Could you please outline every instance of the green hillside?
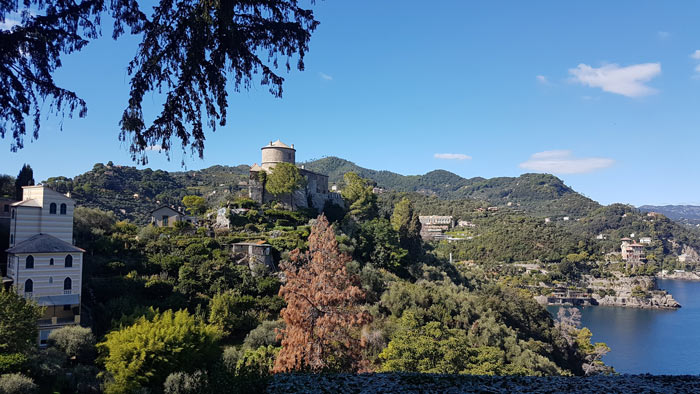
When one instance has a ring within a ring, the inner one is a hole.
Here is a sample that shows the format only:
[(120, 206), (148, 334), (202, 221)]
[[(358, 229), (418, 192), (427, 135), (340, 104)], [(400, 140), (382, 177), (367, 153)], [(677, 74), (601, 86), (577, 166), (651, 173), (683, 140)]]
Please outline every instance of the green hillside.
[(238, 183), (247, 179), (249, 166), (230, 167), (219, 165), (196, 171), (170, 172), (159, 170), (144, 169), (140, 170), (134, 167), (97, 163), (92, 170), (73, 178), (59, 177), (50, 178), (43, 183), (62, 193), (70, 192), (72, 197), (79, 205), (114, 212), (119, 219), (127, 219), (140, 224), (147, 223), (150, 219), (150, 212), (160, 206), (167, 205), (180, 206), (183, 196), (193, 194), (205, 196), (211, 205), (215, 205), (229, 194), (234, 193), (244, 187)]
[(378, 171), (360, 167), (349, 161), (335, 157), (328, 157), (303, 164), (305, 168), (329, 175), (329, 182), (342, 184), (343, 174), (352, 171), (365, 178), (373, 179), (380, 188), (403, 192), (416, 192), (427, 195), (434, 195), (443, 199), (471, 199), (484, 201), (492, 205), (501, 206), (509, 205), (536, 216), (560, 216), (581, 217), (600, 207), (598, 203), (574, 191), (555, 176), (547, 174), (524, 174), (518, 177), (502, 177), (487, 179), (479, 177), (467, 179), (445, 170), (437, 170), (421, 175), (406, 176), (388, 171)]

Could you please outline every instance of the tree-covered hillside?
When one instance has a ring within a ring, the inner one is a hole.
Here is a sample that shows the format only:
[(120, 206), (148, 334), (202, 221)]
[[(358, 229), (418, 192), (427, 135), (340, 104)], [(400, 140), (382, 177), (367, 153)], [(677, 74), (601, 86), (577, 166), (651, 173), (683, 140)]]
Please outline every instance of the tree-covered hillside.
[(651, 243), (646, 248), (647, 259), (660, 267), (674, 264), (673, 268), (689, 268), (696, 263), (690, 262), (690, 266), (676, 265), (678, 256), (689, 252), (689, 248), (700, 252), (700, 234), (662, 215), (649, 215), (631, 206), (620, 204), (599, 207), (583, 216), (567, 220), (553, 218), (547, 223), (544, 218), (533, 216), (515, 207), (503, 207), (496, 211), (483, 210), (486, 202), (466, 199), (446, 200), (417, 193), (386, 192), (379, 196), (380, 210), (387, 215), (391, 213), (391, 208), (405, 196), (410, 199), (419, 215), (451, 215), (457, 220), (468, 221), (473, 227), (459, 228), (454, 231), (453, 237), (466, 239), (443, 245), (438, 249), (446, 254), (452, 251), (454, 259), (494, 262), (513, 262), (535, 260), (556, 262), (573, 253), (585, 253), (601, 260), (608, 253), (620, 251), (620, 239), (634, 234), (634, 238), (651, 237)]
[(328, 157), (303, 164), (307, 169), (329, 175), (329, 182), (342, 185), (344, 173), (352, 171), (365, 178), (371, 179), (381, 188), (404, 192), (417, 192), (427, 195), (434, 195), (443, 199), (471, 199), (485, 201), (492, 205), (503, 206), (510, 205), (533, 215), (559, 217), (567, 216), (580, 217), (599, 207), (598, 203), (574, 191), (555, 176), (546, 174), (524, 174), (518, 177), (502, 177), (487, 179), (479, 177), (467, 179), (445, 170), (435, 170), (423, 175), (414, 175), (406, 176), (387, 171), (379, 171), (362, 168), (351, 162), (335, 157)]
[(150, 212), (160, 206), (165, 205), (181, 206), (184, 195), (201, 195), (214, 204), (242, 187), (240, 183), (248, 178), (248, 166), (229, 167), (219, 165), (196, 171), (171, 172), (147, 169), (140, 170), (134, 167), (114, 165), (110, 162), (106, 164), (98, 163), (89, 171), (73, 178), (53, 177), (43, 182), (61, 193), (69, 192), (79, 205), (113, 212), (120, 219), (128, 219), (142, 225), (150, 220)]
[(693, 226), (700, 227), (700, 206), (686, 205), (670, 205), (662, 206), (644, 205), (639, 207), (640, 210), (646, 212), (656, 212), (664, 215), (671, 219)]

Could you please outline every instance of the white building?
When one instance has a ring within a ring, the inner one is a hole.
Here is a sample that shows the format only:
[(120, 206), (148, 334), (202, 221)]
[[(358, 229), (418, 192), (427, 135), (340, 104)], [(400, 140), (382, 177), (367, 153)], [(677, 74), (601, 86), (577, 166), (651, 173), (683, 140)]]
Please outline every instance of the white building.
[(640, 237), (639, 239), (639, 243), (642, 244), (647, 244), (647, 245), (651, 244), (652, 240), (652, 238), (650, 237)]
[(69, 198), (44, 186), (23, 186), (23, 199), (11, 205), (10, 236), (10, 247), (6, 251), (8, 256), (7, 275), (3, 280), (4, 285), (12, 285), (19, 294), (37, 301), (40, 306), (47, 307), (44, 315), (38, 322), (40, 343), (45, 344), (51, 330), (67, 325), (80, 324), (80, 314), (83, 260), (84, 250), (73, 245), (73, 218), (74, 202)]

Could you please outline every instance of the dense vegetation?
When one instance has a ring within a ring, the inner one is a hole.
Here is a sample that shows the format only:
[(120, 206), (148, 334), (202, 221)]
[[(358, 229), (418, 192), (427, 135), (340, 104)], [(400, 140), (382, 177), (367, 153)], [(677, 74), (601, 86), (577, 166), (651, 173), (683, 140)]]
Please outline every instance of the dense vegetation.
[(97, 163), (90, 171), (72, 178), (60, 177), (52, 177), (43, 182), (59, 192), (65, 193), (69, 192), (79, 206), (91, 207), (114, 212), (120, 220), (127, 219), (138, 224), (147, 224), (150, 220), (150, 212), (163, 205), (182, 207), (182, 197), (189, 195), (198, 195), (205, 196), (213, 206), (241, 188), (240, 183), (248, 178), (248, 166), (235, 167), (215, 166), (198, 171), (176, 172), (171, 173), (160, 170), (154, 171), (150, 169), (139, 170), (134, 167), (114, 165), (110, 162), (106, 164)]
[[(583, 375), (592, 345), (568, 340), (572, 333), (561, 330), (549, 314), (526, 292), (489, 281), (479, 271), (449, 264), (438, 252), (420, 241), (419, 207), (406, 198), (397, 199), (390, 208), (382, 196), (381, 206), (368, 181), (349, 173), (344, 195), (347, 211), (332, 211), (332, 226), (310, 210), (287, 211), (279, 204), (258, 205), (247, 199), (234, 199), (230, 204), (249, 209), (231, 216), (231, 229), (213, 232), (184, 223), (172, 228), (158, 228), (119, 221), (114, 213), (81, 206), (75, 210), (75, 242), (89, 251), (85, 257), (83, 297), (85, 320), (90, 321), (97, 341), (98, 358), (82, 357), (78, 365), (56, 360), (53, 371), (83, 369), (68, 383), (57, 372), (41, 375), (31, 364), (32, 359), (50, 360), (49, 354), (88, 353), (96, 348), (85, 335), (66, 335), (41, 352), (25, 350), (21, 358), (7, 363), (3, 373), (22, 373), (41, 386), (66, 391), (82, 386), (88, 392), (98, 386), (112, 393), (132, 392), (144, 389), (160, 392), (214, 392), (264, 386), (271, 371), (383, 371), (547, 375), (569, 374)], [(261, 265), (251, 267), (230, 252), (233, 242), (263, 240), (272, 245), (276, 261), (288, 261), (282, 265), (287, 281), (283, 288), (280, 276)], [(297, 358), (298, 349), (327, 349), (305, 358)], [(200, 200), (188, 199), (197, 208)], [(303, 273), (316, 264), (316, 271)], [(309, 326), (308, 318), (318, 319)]]
[[(398, 189), (376, 194), (373, 187), (381, 182), (350, 172), (342, 176), (344, 207), (330, 205), (324, 210), (329, 224), (312, 209), (285, 210), (286, 196), (301, 181), (293, 176), (281, 177), (276, 194), (281, 201), (261, 205), (242, 196), (248, 167), (217, 167), (196, 171), (172, 173), (116, 166), (109, 162), (73, 179), (52, 178), (46, 182), (60, 192), (70, 192), (77, 202), (74, 231), (77, 244), (86, 249), (83, 287), (84, 321), (93, 328), (87, 332), (57, 332), (48, 349), (39, 351), (29, 347), (0, 347), (3, 379), (20, 388), (51, 388), (62, 392), (105, 390), (116, 393), (149, 390), (153, 392), (219, 392), (223, 386), (263, 389), (272, 371), (342, 372), (385, 371), (440, 373), (546, 375), (580, 375), (609, 371), (599, 360), (608, 349), (604, 344), (590, 344), (590, 332), (561, 317), (555, 320), (533, 299), (538, 283), (573, 285), (584, 273), (600, 277), (619, 267), (619, 239), (632, 233), (653, 238), (645, 250), (649, 262), (640, 273), (651, 274), (662, 268), (693, 268), (692, 263), (680, 263), (677, 256), (691, 249), (700, 250), (700, 234), (661, 215), (648, 215), (627, 205), (600, 206), (577, 194), (552, 176), (530, 174), (515, 178), (461, 180), (455, 175), (440, 170), (421, 177), (398, 178), (382, 173)], [(426, 243), (421, 241), (419, 215), (449, 215), (468, 224), (447, 233), (455, 240)], [(200, 228), (182, 222), (169, 229), (147, 225), (150, 210), (162, 204), (184, 206), (190, 214), (200, 216)], [(230, 252), (233, 242), (269, 242), (277, 266), (275, 270), (261, 265), (250, 266), (247, 260)], [(211, 229), (205, 217), (221, 206), (229, 207), (230, 228)], [(31, 305), (16, 304), (2, 313), (28, 323), (36, 318)], [(534, 262), (546, 266), (548, 273), (521, 274), (513, 263)], [(11, 194), (15, 186), (8, 181), (4, 187)], [(481, 199), (456, 197), (479, 195)]]

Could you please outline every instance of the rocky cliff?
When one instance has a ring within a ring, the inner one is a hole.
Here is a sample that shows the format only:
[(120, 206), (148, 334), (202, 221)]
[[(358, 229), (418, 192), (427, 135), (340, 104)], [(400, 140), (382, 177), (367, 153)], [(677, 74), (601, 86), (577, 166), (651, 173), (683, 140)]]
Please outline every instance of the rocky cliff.
[(693, 281), (700, 281), (700, 273), (696, 272), (688, 271), (670, 271), (663, 270), (655, 276), (660, 279), (688, 280)]
[(670, 294), (663, 290), (659, 290), (656, 283), (656, 277), (648, 276), (624, 277), (620, 273), (611, 278), (587, 278), (588, 282), (588, 286), (593, 292), (592, 296), (599, 305), (645, 308), (668, 309), (672, 309), (682, 307)]

